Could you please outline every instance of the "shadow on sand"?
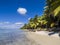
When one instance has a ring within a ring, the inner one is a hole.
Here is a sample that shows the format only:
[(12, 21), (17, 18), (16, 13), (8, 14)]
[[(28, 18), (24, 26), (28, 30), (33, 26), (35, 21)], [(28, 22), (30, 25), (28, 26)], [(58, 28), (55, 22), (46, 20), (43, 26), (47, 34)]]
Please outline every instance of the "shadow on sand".
[(47, 34), (50, 36), (57, 33), (59, 34), (59, 38), (60, 36), (60, 28), (54, 28), (50, 29), (51, 33)]

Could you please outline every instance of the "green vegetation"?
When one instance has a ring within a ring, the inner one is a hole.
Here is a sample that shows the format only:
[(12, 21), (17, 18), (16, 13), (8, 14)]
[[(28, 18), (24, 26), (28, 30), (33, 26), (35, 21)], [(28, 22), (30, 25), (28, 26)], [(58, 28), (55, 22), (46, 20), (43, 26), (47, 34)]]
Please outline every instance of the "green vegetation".
[(27, 25), (26, 23), (21, 29), (45, 29), (52, 28), (57, 27), (55, 28), (60, 27), (60, 0), (46, 0), (46, 6), (44, 7), (45, 11), (44, 9), (44, 14), (41, 16), (35, 15), (35, 17), (30, 19)]

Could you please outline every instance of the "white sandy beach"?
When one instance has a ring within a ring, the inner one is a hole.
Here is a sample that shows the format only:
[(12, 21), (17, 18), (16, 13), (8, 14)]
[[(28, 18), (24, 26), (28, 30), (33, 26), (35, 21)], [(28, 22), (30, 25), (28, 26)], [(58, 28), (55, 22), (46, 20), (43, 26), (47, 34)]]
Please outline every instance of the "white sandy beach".
[[(30, 32), (30, 31), (22, 31), (22, 30), (11, 30), (9, 31), (10, 33), (7, 33), (7, 32), (4, 33), (0, 33), (0, 36), (2, 36), (0, 37), (0, 45), (60, 45), (60, 37), (58, 37), (58, 34), (54, 34), (55, 35), (49, 36), (48, 33), (51, 33), (46, 31)], [(8, 31), (8, 30), (5, 30), (5, 31)], [(1, 35), (1, 34), (3, 34), (3, 35)], [(10, 31), (11, 31), (11, 32)]]
[(51, 36), (48, 35), (43, 31), (39, 32), (28, 32), (27, 37), (28, 38), (33, 41), (37, 43), (37, 45), (60, 45), (60, 37), (59, 39), (58, 34), (55, 34)]

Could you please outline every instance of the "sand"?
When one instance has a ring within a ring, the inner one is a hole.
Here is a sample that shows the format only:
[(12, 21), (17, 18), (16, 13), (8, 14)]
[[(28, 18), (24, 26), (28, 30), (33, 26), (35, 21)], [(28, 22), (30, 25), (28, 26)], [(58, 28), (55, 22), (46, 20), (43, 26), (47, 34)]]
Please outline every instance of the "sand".
[[(35, 45), (60, 45), (60, 38), (59, 38), (52, 36), (48, 36), (47, 34), (43, 33), (43, 36), (41, 33), (40, 35), (38, 31), (37, 33), (35, 32), (28, 32), (27, 34), (27, 38), (31, 40), (37, 44)], [(44, 36), (44, 34), (45, 34), (45, 35)]]

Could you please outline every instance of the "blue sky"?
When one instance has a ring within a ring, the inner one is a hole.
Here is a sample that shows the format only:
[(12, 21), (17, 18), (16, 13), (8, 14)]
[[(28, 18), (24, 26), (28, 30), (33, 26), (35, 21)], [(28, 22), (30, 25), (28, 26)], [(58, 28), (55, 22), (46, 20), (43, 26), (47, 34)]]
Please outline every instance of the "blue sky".
[[(23, 23), (24, 24), (24, 23), (27, 23), (29, 18), (34, 17), (37, 13), (39, 16), (43, 14), (44, 6), (45, 6), (45, 0), (0, 0), (0, 24), (3, 23), (9, 22), (9, 24), (15, 24), (18, 23), (19, 24), (20, 23), (20, 24)], [(21, 11), (19, 10), (19, 11), (16, 10), (23, 8), (23, 11)], [(24, 14), (20, 14), (24, 12)], [(24, 11), (24, 9), (26, 10)], [(1, 25), (0, 26), (1, 27)], [(25, 11), (26, 11), (26, 12)]]

